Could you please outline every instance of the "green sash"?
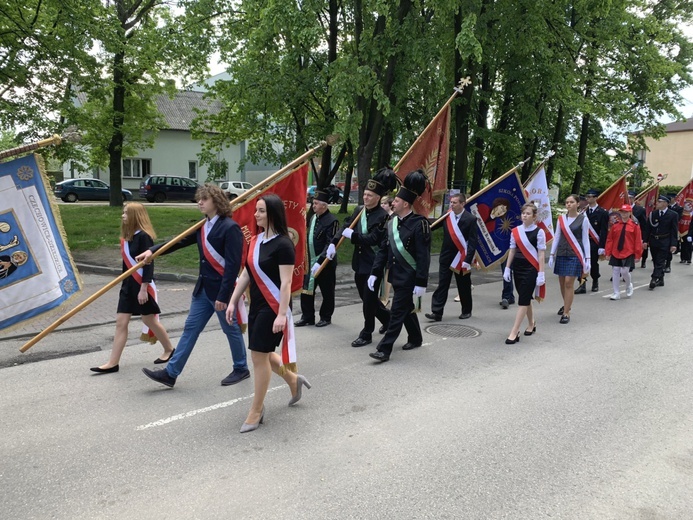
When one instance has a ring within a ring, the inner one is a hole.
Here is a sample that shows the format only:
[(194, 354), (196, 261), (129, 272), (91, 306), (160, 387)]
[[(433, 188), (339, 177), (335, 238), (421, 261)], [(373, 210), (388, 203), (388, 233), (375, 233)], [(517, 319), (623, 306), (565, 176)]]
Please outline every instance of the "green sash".
[(416, 261), (406, 249), (400, 237), (398, 229), (398, 224), (399, 218), (395, 217), (390, 221), (390, 225), (388, 231), (390, 241), (394, 246), (393, 253), (406, 263), (415, 271), (417, 267)]
[(317, 215), (314, 214), (311, 220), (310, 227), (308, 234), (308, 251), (309, 263), (304, 284), (303, 290), (302, 292), (306, 294), (313, 294), (314, 292), (315, 279), (311, 272), (312, 266), (316, 263), (318, 256), (314, 246), (314, 231), (317, 219)]

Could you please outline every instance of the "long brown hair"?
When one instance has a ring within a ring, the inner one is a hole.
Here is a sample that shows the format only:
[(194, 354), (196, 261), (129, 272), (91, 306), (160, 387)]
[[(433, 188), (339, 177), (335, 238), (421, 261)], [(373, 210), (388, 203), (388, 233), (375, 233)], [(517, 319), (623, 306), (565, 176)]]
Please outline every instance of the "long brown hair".
[(198, 200), (211, 198), (219, 216), (231, 216), (232, 212), (228, 197), (222, 189), (217, 185), (206, 183), (198, 188), (194, 198), (197, 202)]
[(121, 221), (121, 238), (127, 241), (131, 240), (137, 230), (141, 230), (152, 238), (152, 240), (156, 239), (156, 235), (145, 207), (141, 203), (131, 202), (125, 206), (124, 211), (127, 217), (126, 221)]

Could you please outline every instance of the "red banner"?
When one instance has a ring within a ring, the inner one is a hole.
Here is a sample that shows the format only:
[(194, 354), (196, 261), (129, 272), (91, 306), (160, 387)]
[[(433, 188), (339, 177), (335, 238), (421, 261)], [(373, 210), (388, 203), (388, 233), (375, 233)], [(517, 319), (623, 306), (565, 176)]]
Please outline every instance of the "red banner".
[(427, 189), (423, 195), (417, 199), (414, 205), (414, 211), (423, 216), (429, 216), (437, 204), (440, 204), (447, 187), (449, 145), (450, 105), (440, 112), (409, 150), (407, 156), (398, 167), (396, 174), (402, 182), (407, 174), (415, 170), (420, 169), (424, 171), (432, 189)]
[(678, 194), (673, 200), (684, 209), (681, 217), (678, 222), (679, 236), (680, 237), (687, 235), (690, 227), (693, 208), (693, 180), (691, 180)]
[[(292, 281), (292, 292), (300, 291), (302, 287), (305, 267), (304, 262), (306, 243), (306, 202), (307, 180), (309, 165), (306, 163), (295, 169), (285, 178), (270, 187), (260, 194), (276, 193), (283, 201), (286, 211), (288, 229), (291, 238), (296, 248), (296, 258)], [(244, 203), (241, 207), (234, 209), (233, 218), (240, 226), (244, 237), (246, 246), (244, 250), (242, 266), (244, 266), (247, 255), (248, 246), (252, 237), (258, 233), (254, 215), (257, 196)]]
[(659, 186), (660, 185), (656, 184), (645, 191), (641, 193), (636, 197), (634, 202), (644, 207), (646, 212), (646, 217), (648, 217), (655, 207), (657, 199), (659, 195)]
[(598, 205), (610, 212), (618, 212), (623, 204), (628, 204), (627, 185), (626, 180), (626, 176), (624, 175), (606, 190), (600, 194), (597, 200)]

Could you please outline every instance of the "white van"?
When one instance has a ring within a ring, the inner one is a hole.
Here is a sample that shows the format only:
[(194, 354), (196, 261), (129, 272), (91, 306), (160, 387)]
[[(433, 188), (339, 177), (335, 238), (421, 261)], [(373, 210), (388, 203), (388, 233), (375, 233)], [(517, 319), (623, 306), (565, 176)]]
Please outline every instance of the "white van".
[(253, 187), (252, 183), (241, 181), (224, 181), (219, 184), (220, 188), (225, 192), (230, 200), (234, 199), (249, 189)]

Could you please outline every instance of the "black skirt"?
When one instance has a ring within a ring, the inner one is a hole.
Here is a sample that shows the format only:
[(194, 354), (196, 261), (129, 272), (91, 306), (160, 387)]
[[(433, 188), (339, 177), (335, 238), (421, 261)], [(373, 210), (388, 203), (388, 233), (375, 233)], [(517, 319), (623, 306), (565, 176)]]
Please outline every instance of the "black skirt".
[(280, 345), (283, 336), (283, 332), (275, 333), (272, 332), (273, 324), (277, 316), (271, 309), (266, 308), (262, 308), (254, 313), (251, 304), (251, 312), (248, 318), (248, 335), (249, 341), (248, 350), (266, 353), (274, 352), (276, 347)]
[(523, 257), (518, 258), (516, 257), (513, 261), (512, 265), (515, 287), (518, 293), (518, 305), (523, 306), (530, 306), (535, 290), (538, 271)]
[(635, 265), (635, 255), (629, 255), (631, 256), (621, 259), (616, 258), (613, 256), (611, 256), (609, 262), (609, 266), (622, 267), (626, 267), (630, 269), (634, 269)]
[[(153, 315), (160, 314), (161, 310), (156, 301), (154, 301), (150, 295), (148, 300), (144, 305), (140, 305), (137, 299), (137, 296), (139, 292), (139, 284), (134, 284), (124, 283), (121, 287), (117, 309), (117, 313), (131, 314), (136, 316), (143, 315)], [(137, 288), (135, 291), (135, 285)]]

